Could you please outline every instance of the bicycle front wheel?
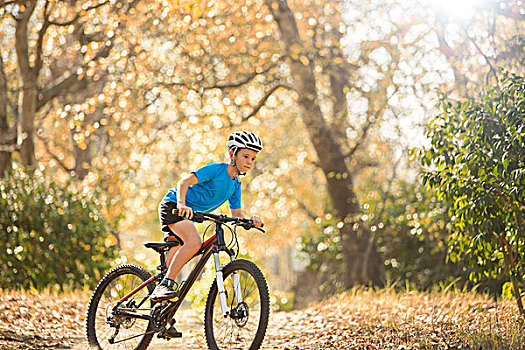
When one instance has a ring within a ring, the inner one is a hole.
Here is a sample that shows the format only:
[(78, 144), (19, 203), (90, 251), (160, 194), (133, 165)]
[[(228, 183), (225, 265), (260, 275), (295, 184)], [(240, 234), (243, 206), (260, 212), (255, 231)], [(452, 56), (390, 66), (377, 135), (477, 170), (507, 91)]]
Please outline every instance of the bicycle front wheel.
[[(88, 343), (92, 349), (103, 350), (113, 350), (124, 349), (143, 350), (147, 348), (153, 336), (152, 330), (153, 326), (148, 320), (132, 317), (121, 316), (114, 313), (118, 301), (141, 285), (151, 277), (150, 273), (140, 266), (128, 264), (116, 267), (106, 274), (99, 283), (92, 296), (89, 304), (87, 316), (87, 331)], [(146, 288), (144, 287), (118, 307), (119, 311), (145, 315), (149, 315), (151, 311), (151, 302), (147, 299), (154, 288), (154, 283), (149, 283)]]
[[(250, 350), (257, 350), (261, 345), (265, 335), (269, 317), (269, 299), (268, 288), (264, 276), (258, 267), (250, 261), (244, 260), (236, 260), (227, 265), (223, 270), (223, 275), (226, 300), (229, 313), (227, 317), (223, 316), (216, 280), (212, 285), (206, 302), (205, 319), (205, 332), (208, 345), (211, 350), (229, 349)], [(238, 281), (239, 288), (235, 288), (235, 281)], [(240, 292), (241, 296), (236, 294), (236, 290)]]

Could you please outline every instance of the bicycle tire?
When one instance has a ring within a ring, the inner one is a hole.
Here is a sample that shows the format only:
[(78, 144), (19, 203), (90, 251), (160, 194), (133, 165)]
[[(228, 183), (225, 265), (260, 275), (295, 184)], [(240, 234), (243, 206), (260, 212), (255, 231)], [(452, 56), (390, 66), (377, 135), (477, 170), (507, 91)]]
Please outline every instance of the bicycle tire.
[[(93, 349), (101, 350), (121, 348), (121, 343), (111, 344), (108, 339), (115, 330), (115, 327), (111, 327), (106, 321), (107, 311), (111, 304), (119, 300), (151, 277), (151, 274), (141, 266), (130, 264), (125, 264), (117, 267), (108, 272), (101, 280), (93, 293), (89, 303), (86, 320), (86, 330), (89, 346)], [(125, 329), (124, 334), (122, 338), (132, 336), (129, 331), (137, 323), (144, 326), (144, 330), (140, 330), (138, 334), (149, 332), (154, 327), (149, 321), (128, 318), (120, 321), (123, 329)], [(143, 336), (132, 339), (125, 345), (125, 349), (144, 350), (148, 347), (154, 334), (146, 334)], [(130, 298), (131, 303), (139, 298), (146, 298), (153, 290), (155, 286), (154, 283), (149, 283), (142, 293), (139, 292), (137, 297)], [(135, 347), (128, 345), (136, 343)], [(143, 324), (147, 321), (147, 327)], [(122, 331), (119, 326), (119, 333)]]
[(269, 297), (267, 283), (260, 269), (250, 261), (239, 259), (228, 264), (223, 270), (223, 276), (227, 301), (230, 311), (239, 308), (240, 304), (236, 305), (236, 299), (233, 284), (233, 273), (237, 272), (239, 276), (243, 298), (246, 305), (241, 308), (248, 310), (245, 317), (236, 319), (230, 316), (224, 318), (222, 314), (216, 279), (212, 284), (207, 298), (204, 318), (206, 339), (209, 349), (213, 350), (232, 349), (255, 350), (259, 349), (265, 336), (269, 318)]

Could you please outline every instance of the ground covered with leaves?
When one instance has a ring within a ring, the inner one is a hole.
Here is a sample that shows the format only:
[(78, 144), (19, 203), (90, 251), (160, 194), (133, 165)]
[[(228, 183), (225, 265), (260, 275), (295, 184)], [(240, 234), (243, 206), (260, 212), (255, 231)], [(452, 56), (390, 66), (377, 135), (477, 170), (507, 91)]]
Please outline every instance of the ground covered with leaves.
[[(511, 300), (495, 301), (485, 296), (469, 293), (440, 293), (396, 292), (387, 289), (379, 291), (357, 289), (301, 310), (273, 313), (263, 348), (288, 350), (349, 349), (525, 349), (525, 331), (518, 321), (517, 309)], [(0, 292), (0, 349), (86, 349), (85, 336), (85, 313), (88, 295), (83, 293), (67, 294), (7, 292)], [(201, 313), (196, 310), (182, 310), (177, 317), (179, 327), (185, 337), (167, 342), (155, 338), (149, 349), (206, 349)]]
[(14, 292), (0, 291), (0, 349), (69, 349), (83, 339), (85, 333), (84, 329), (87, 294), (75, 293), (62, 294), (27, 292)]
[(303, 310), (286, 313), (277, 313), (274, 317), (274, 322), (280, 325), (281, 330), (276, 332), (277, 327), (271, 331), (273, 344), (284, 349), (474, 349), (484, 348), (519, 349), (525, 348), (525, 335), (519, 325), (517, 314), (517, 309), (511, 301), (503, 301), (495, 302), (486, 297), (472, 294), (452, 293), (438, 293), (426, 294), (414, 292), (406, 293), (396, 293), (386, 290), (377, 292), (371, 291), (354, 291)]

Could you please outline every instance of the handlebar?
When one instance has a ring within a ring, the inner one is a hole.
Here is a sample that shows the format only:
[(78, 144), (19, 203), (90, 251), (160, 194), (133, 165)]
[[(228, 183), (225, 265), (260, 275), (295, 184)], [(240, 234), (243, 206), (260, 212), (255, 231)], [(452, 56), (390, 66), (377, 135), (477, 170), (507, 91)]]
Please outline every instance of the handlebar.
[[(254, 228), (259, 230), (264, 233), (266, 231), (261, 228), (255, 226), (252, 220), (243, 218), (233, 217), (229, 217), (225, 215), (219, 215), (197, 211), (193, 211), (193, 216), (190, 220), (200, 223), (204, 221), (213, 221), (220, 224), (232, 223), (236, 225), (240, 226), (247, 230)], [(179, 209), (173, 209), (173, 214), (179, 215)], [(261, 227), (265, 227), (263, 223)]]

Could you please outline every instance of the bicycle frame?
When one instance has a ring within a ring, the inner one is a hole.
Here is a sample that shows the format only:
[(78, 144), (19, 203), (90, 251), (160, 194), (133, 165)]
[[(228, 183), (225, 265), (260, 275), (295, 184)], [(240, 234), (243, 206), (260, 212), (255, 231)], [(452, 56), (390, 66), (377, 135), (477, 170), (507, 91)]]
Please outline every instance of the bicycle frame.
[[(226, 246), (224, 238), (224, 231), (221, 223), (216, 223), (215, 234), (202, 244), (201, 248), (192, 258), (202, 255), (193, 269), (190, 273), (186, 281), (181, 288), (179, 297), (176, 301), (168, 303), (161, 311), (160, 316), (164, 319), (172, 319), (182, 302), (193, 285), (202, 272), (211, 255), (214, 254), (215, 258), (215, 271), (221, 305), (222, 312), (225, 317), (229, 312), (227, 304), (222, 276), (222, 266), (219, 260), (219, 252), (223, 251), (227, 252), (231, 260), (234, 260), (235, 252)], [(144, 288), (150, 283), (162, 279), (166, 272), (165, 259), (164, 252), (161, 252), (161, 272), (150, 278), (128, 294), (119, 300), (113, 308), (113, 315), (142, 319), (151, 321), (153, 316), (119, 310), (119, 307), (127, 300)], [(234, 287), (236, 294), (236, 302), (240, 304), (243, 300), (240, 289), (239, 276), (235, 274), (233, 277)], [(137, 306), (139, 309), (148, 298), (146, 296)]]

